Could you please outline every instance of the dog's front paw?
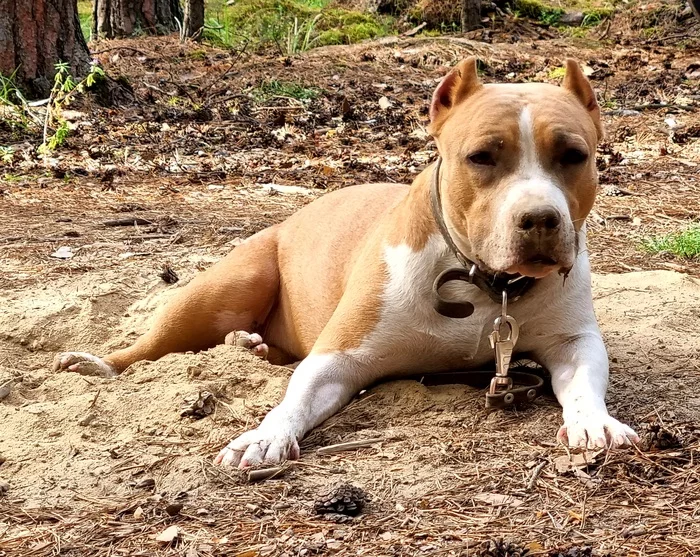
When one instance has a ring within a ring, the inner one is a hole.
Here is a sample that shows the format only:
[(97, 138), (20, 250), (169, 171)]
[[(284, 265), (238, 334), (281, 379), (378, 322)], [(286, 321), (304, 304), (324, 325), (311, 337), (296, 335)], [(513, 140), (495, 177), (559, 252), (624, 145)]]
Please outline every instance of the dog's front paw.
[(571, 447), (578, 447), (591, 449), (600, 448), (616, 448), (630, 446), (639, 442), (639, 437), (634, 430), (605, 413), (577, 414), (574, 418), (565, 420), (564, 424), (559, 430), (557, 436), (560, 441)]
[(257, 429), (246, 432), (235, 439), (219, 452), (214, 462), (223, 465), (245, 468), (261, 464), (278, 464), (288, 459), (298, 459), (300, 452), (296, 436), (280, 422), (277, 426), (261, 424)]
[(69, 371), (78, 373), (84, 375), (106, 377), (115, 377), (117, 373), (112, 366), (100, 358), (88, 353), (82, 352), (65, 352), (56, 355), (53, 362), (52, 367), (53, 371)]

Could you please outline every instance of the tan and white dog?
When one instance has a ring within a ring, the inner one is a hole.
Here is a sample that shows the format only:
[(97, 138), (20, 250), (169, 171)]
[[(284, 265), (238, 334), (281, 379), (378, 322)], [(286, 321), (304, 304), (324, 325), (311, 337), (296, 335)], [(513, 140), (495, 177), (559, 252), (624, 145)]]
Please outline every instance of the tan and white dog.
[[(100, 358), (76, 351), (57, 355), (54, 368), (114, 376), (138, 360), (155, 360), (171, 352), (203, 350), (223, 342), (231, 331), (246, 330), (254, 352), (280, 364), (302, 360), (293, 374), (283, 401), (255, 429), (242, 434), (219, 453), (215, 462), (243, 467), (298, 457), (301, 438), (344, 406), (357, 392), (384, 377), (481, 366), (494, 359), (487, 337), (501, 308), (482, 290), (466, 283), (455, 295), (467, 298), (476, 308), (470, 317), (459, 319), (442, 316), (432, 306), (433, 281), (440, 272), (457, 264), (431, 212), (432, 164), (411, 185), (377, 184), (350, 187), (321, 197), (282, 223), (252, 236), (224, 259), (182, 288), (163, 310), (151, 329), (131, 346)], [(487, 276), (505, 273), (537, 278), (532, 288), (508, 309), (521, 326), (517, 351), (544, 365), (551, 374), (554, 391), (564, 410), (558, 437), (572, 446), (621, 447), (638, 441), (636, 432), (609, 415), (604, 401), (608, 378), (608, 358), (593, 311), (589, 264), (585, 246), (585, 220), (594, 202), (597, 184), (595, 150), (602, 133), (599, 110), (593, 90), (576, 62), (568, 59), (562, 88), (546, 84), (481, 84), (475, 58), (468, 58), (447, 75), (435, 90), (430, 109), (430, 130), (443, 160), (436, 183), (442, 198), (441, 213), (453, 243)]]

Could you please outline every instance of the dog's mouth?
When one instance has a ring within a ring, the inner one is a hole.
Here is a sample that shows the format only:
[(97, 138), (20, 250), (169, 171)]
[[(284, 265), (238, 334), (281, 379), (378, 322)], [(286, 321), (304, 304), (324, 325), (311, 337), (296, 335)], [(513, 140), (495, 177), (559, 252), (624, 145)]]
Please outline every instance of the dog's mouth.
[(550, 256), (543, 254), (536, 254), (515, 265), (511, 266), (506, 272), (536, 278), (543, 278), (555, 271), (558, 271), (561, 267), (560, 262)]

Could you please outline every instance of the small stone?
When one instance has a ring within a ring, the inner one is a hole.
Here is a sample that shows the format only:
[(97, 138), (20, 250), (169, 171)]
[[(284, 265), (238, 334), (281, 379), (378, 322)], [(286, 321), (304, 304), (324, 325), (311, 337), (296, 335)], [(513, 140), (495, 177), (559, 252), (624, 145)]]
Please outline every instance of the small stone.
[(0, 480), (0, 496), (4, 495), (9, 489), (10, 487), (9, 483), (5, 482)]
[(6, 461), (6, 457), (4, 457), (4, 456), (0, 454), (0, 465), (4, 464)]
[(87, 426), (94, 421), (97, 417), (97, 415), (93, 412), (89, 412), (88, 414), (84, 416), (81, 420), (78, 421), (78, 425), (83, 426)]
[(339, 551), (341, 550), (343, 546), (342, 542), (335, 540), (328, 540), (326, 544), (326, 546), (329, 550), (334, 551)]
[(140, 507), (137, 507), (133, 514), (134, 519), (136, 519), (138, 520), (142, 518), (144, 514), (142, 507), (138, 506)]
[(580, 26), (583, 22), (585, 17), (583, 13), (579, 11), (573, 12), (567, 12), (563, 14), (560, 18), (559, 23), (564, 25), (575, 26)]

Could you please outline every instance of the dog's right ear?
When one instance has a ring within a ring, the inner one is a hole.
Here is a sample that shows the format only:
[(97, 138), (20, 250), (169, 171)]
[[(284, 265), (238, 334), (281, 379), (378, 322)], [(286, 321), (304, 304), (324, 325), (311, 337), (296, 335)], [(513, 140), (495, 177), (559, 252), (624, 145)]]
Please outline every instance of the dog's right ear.
[(430, 110), (430, 123), (427, 129), (431, 135), (437, 135), (450, 110), (482, 87), (477, 71), (477, 57), (469, 57), (458, 64), (440, 83), (433, 94)]

